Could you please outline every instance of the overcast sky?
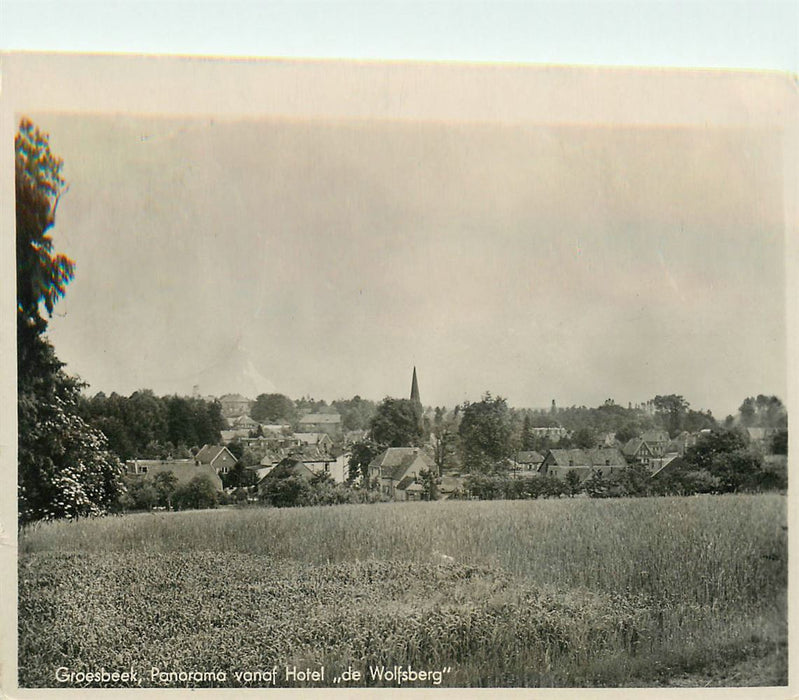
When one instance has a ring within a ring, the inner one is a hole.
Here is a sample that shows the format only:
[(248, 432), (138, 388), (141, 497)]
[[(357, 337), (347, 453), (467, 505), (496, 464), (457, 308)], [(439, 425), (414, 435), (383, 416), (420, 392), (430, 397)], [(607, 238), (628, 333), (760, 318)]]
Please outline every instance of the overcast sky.
[(96, 391), (127, 393), (146, 387), (160, 393), (188, 393), (198, 383), (201, 393), (280, 391), (290, 396), (323, 398), (405, 396), (416, 364), (424, 404), (452, 406), (489, 390), (517, 406), (596, 405), (610, 396), (623, 405), (674, 392), (723, 419), (749, 394), (785, 394), (786, 375), (781, 141), (769, 130), (722, 128), (531, 126), (384, 121), (145, 119), (35, 114), (33, 119), (51, 135), (52, 150), (63, 157), (69, 190), (60, 203), (54, 236), (57, 248), (77, 260), (77, 274), (49, 327), (58, 355)]

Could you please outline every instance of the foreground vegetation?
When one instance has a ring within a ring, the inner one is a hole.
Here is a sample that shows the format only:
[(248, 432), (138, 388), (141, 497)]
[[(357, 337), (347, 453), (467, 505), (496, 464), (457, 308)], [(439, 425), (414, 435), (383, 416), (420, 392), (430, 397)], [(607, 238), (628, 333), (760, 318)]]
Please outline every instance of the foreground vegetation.
[[(145, 673), (155, 664), (166, 670), (226, 670), (228, 686), (255, 684), (233, 677), (233, 672), (289, 665), (365, 670), (369, 665), (451, 668), (442, 681), (449, 686), (642, 686), (706, 684), (705, 677), (726, 682), (779, 685), (787, 683), (786, 564), (785, 498), (774, 494), (646, 499), (418, 503), (295, 509), (253, 509), (151, 514), (33, 525), (21, 534), (19, 574), (19, 680), (21, 686), (54, 686), (54, 669), (140, 668), (140, 685), (155, 685)], [(726, 680), (725, 671), (744, 661), (751, 676)], [(367, 677), (356, 685), (380, 685)], [(221, 685), (211, 681), (176, 685)]]

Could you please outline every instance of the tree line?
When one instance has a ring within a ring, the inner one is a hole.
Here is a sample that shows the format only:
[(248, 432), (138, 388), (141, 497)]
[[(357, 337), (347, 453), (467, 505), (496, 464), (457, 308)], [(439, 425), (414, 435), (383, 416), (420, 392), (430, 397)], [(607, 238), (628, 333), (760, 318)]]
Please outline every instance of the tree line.
[(584, 481), (574, 472), (570, 472), (565, 479), (549, 475), (515, 478), (507, 472), (471, 473), (466, 477), (460, 498), (471, 497), (482, 499), (527, 499), (576, 496), (580, 494), (593, 498), (637, 497), (676, 495), (712, 494), (787, 490), (788, 477), (785, 462), (774, 464), (766, 461), (763, 454), (752, 449), (741, 429), (717, 428), (700, 437), (695, 445), (687, 449), (677, 467), (653, 478), (649, 470), (641, 464), (631, 464), (625, 469), (606, 476), (596, 469)]
[(108, 397), (101, 392), (91, 397), (80, 397), (77, 407), (78, 414), (88, 423), (105, 434), (110, 449), (123, 460), (135, 458), (148, 459), (188, 458), (198, 448), (206, 444), (218, 443), (225, 425), (219, 402), (190, 397), (172, 396), (157, 397), (151, 390), (140, 390), (126, 397), (113, 393)]

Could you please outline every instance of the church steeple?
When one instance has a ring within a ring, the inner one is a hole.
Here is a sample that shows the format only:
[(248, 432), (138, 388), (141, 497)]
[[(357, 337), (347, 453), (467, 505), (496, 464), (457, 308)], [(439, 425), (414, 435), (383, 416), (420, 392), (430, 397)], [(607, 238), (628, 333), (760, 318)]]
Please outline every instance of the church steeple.
[(421, 407), (422, 403), (421, 402), (418, 384), (417, 377), (416, 368), (414, 365), (412, 380), (410, 399)]

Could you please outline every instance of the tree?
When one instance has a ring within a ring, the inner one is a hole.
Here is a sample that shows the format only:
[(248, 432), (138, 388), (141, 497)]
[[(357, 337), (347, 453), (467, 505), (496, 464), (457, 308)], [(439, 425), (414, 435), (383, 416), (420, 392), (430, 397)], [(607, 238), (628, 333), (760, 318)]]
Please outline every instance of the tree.
[(673, 394), (664, 396), (658, 395), (652, 400), (657, 414), (672, 437), (678, 434), (682, 429), (684, 417), (688, 409), (689, 404), (682, 396)]
[(376, 404), (372, 401), (363, 399), (357, 395), (349, 400), (337, 400), (333, 402), (332, 407), (341, 415), (342, 425), (343, 429), (348, 431), (355, 430), (365, 430), (369, 428), (370, 421), (374, 414), (376, 409)]
[(351, 484), (359, 482), (368, 486), (368, 469), (369, 465), (378, 453), (376, 446), (368, 440), (355, 443), (352, 447), (351, 454), (348, 464), (348, 471), (347, 482)]
[(311, 489), (310, 485), (304, 477), (296, 475), (286, 465), (277, 465), (269, 474), (259, 486), (262, 500), (275, 507), (291, 507), (304, 505)]
[(22, 119), (15, 141), (16, 234), (17, 291), (18, 320), (24, 321), (38, 333), (45, 331), (46, 322), (40, 314), (40, 304), (44, 304), (47, 314), (51, 316), (55, 304), (65, 293), (66, 286), (73, 279), (75, 263), (65, 255), (53, 253), (53, 242), (49, 232), (54, 225), (57, 207), (65, 185), (60, 173), (64, 163), (50, 152), (48, 135), (41, 132), (27, 119)]
[(419, 473), (419, 477), (422, 487), (422, 499), (430, 501), (437, 500), (439, 495), (438, 485), (440, 484), (440, 480), (435, 470), (431, 469), (421, 469)]
[(787, 428), (781, 429), (775, 432), (771, 442), (771, 452), (774, 454), (783, 455), (787, 455), (788, 447), (788, 431)]
[(697, 470), (710, 471), (714, 456), (720, 454), (729, 454), (746, 448), (746, 442), (742, 434), (734, 430), (715, 430), (701, 436), (695, 445), (688, 448), (684, 457), (686, 462)]
[(783, 428), (787, 427), (787, 412), (781, 400), (775, 396), (766, 396), (761, 394), (756, 397), (747, 397), (739, 408), (741, 423), (744, 427), (758, 427)]
[(532, 431), (532, 424), (530, 415), (527, 412), (524, 416), (521, 438), (521, 448), (524, 450), (530, 450), (534, 449), (535, 441), (535, 437)]
[(238, 463), (241, 461), (244, 454), (245, 447), (239, 438), (235, 438), (227, 444), (227, 448), (236, 459)]
[(579, 474), (575, 471), (569, 471), (566, 475), (565, 481), (569, 495), (573, 496), (580, 492), (581, 480)]
[(582, 449), (591, 449), (597, 446), (597, 438), (595, 432), (590, 428), (584, 427), (576, 430), (572, 437), (572, 442), (574, 447)]
[(512, 453), (510, 415), (505, 398), (491, 396), (490, 392), (486, 392), (480, 402), (464, 404), (462, 411), (463, 416), (459, 428), (459, 433), (464, 466), (471, 472), (488, 473), (496, 471), (502, 462), (509, 459)]
[(246, 487), (253, 486), (257, 481), (257, 475), (252, 469), (248, 469), (246, 464), (242, 461), (238, 461), (234, 467), (225, 474), (222, 475), (223, 486), (227, 489), (231, 488)]
[(103, 514), (115, 504), (124, 489), (121, 478), (123, 467), (118, 458), (109, 451), (105, 435), (88, 425), (77, 411), (82, 383), (66, 374), (51, 345), (44, 336), (48, 321), (42, 316), (42, 305), (49, 318), (74, 274), (74, 262), (62, 254), (54, 253), (50, 230), (54, 225), (57, 206), (65, 185), (61, 175), (62, 161), (51, 154), (48, 137), (23, 118), (15, 142), (17, 305), (18, 471), (18, 516), (21, 525), (35, 520)]
[(172, 472), (165, 471), (156, 474), (153, 480), (153, 484), (158, 497), (158, 504), (172, 510), (172, 505), (173, 497), (177, 487), (178, 479)]
[(586, 494), (591, 498), (607, 498), (613, 495), (611, 491), (613, 484), (607, 477), (603, 476), (600, 470), (593, 470), (590, 476), (583, 484)]
[(420, 406), (409, 399), (398, 399), (386, 397), (378, 406), (370, 423), (371, 439), (379, 445), (387, 447), (421, 446), (423, 437), (422, 416)]
[(709, 410), (704, 412), (688, 409), (684, 416), (681, 428), (689, 432), (698, 432), (705, 429), (712, 429), (718, 428), (718, 424)]
[(743, 450), (736, 451), (724, 454), (715, 454), (712, 459), (709, 472), (718, 479), (722, 490), (730, 492), (756, 487), (762, 472), (763, 461), (761, 456), (749, 453)]
[(128, 475), (123, 478), (125, 485), (125, 491), (120, 495), (119, 502), (119, 506), (126, 511), (145, 510), (150, 511), (158, 502), (159, 496), (150, 479), (140, 475)]
[(433, 458), (439, 475), (444, 474), (445, 470), (456, 465), (457, 455), (457, 447), (458, 433), (452, 428), (445, 425), (438, 428), (434, 428), (433, 435)]
[(616, 432), (615, 437), (620, 443), (624, 444), (628, 442), (629, 440), (639, 436), (642, 433), (634, 423), (625, 423)]
[(197, 475), (190, 480), (187, 484), (176, 489), (173, 496), (175, 505), (177, 509), (194, 509), (215, 508), (218, 502), (218, 493), (210, 480), (203, 475)]
[(432, 436), (433, 457), (437, 470), (438, 475), (443, 475), (446, 469), (457, 468), (458, 436), (458, 426), (456, 414), (447, 412), (445, 407), (436, 407), (432, 424)]
[(261, 394), (257, 396), (250, 413), (252, 419), (259, 422), (274, 423), (284, 422), (291, 423), (296, 417), (296, 410), (294, 402), (288, 397), (282, 394), (276, 393), (269, 394)]

